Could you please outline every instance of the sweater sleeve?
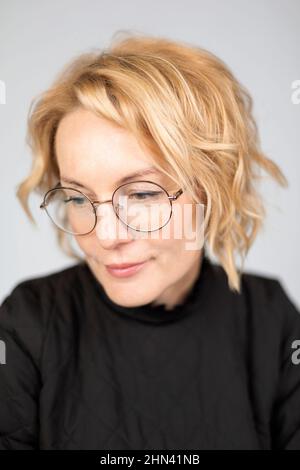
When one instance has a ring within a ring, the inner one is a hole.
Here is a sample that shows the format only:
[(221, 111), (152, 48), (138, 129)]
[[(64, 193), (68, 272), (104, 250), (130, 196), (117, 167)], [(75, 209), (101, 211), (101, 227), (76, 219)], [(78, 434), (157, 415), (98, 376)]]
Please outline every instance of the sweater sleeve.
[(45, 314), (37, 293), (30, 282), (25, 281), (15, 287), (11, 293), (4, 300), (0, 307), (0, 435), (0, 449), (4, 450), (31, 449), (37, 449), (39, 445), (39, 416), (38, 412), (39, 400), (39, 393), (41, 386), (41, 375), (39, 365), (42, 348), (44, 333), (43, 325), (46, 323)]
[(276, 307), (280, 310), (283, 317), (280, 351), (281, 351), (281, 359), (279, 365), (278, 378), (278, 385), (275, 397), (271, 422), (272, 436), (272, 448), (277, 449), (295, 450), (300, 448), (300, 313), (291, 300), (290, 300), (279, 280), (276, 292)]

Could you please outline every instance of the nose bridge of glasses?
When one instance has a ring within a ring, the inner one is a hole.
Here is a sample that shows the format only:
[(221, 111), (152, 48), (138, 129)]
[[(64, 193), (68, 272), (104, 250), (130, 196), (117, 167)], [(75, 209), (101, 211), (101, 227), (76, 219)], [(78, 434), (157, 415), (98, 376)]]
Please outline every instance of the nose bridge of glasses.
[[(96, 234), (99, 239), (104, 240), (110, 239), (114, 240), (118, 238), (123, 239), (127, 239), (128, 235), (128, 228), (126, 222), (118, 216), (116, 207), (115, 208), (113, 199), (109, 199), (104, 201), (96, 201), (92, 202), (95, 212), (95, 226), (94, 226)], [(103, 207), (103, 212), (101, 212), (101, 207)]]
[[(113, 199), (106, 199), (108, 200), (100, 201), (93, 201), (92, 203), (93, 209), (94, 207), (95, 213), (97, 218), (104, 215), (105, 214), (105, 207), (107, 207), (107, 208), (111, 206), (112, 211), (115, 213), (115, 209), (113, 203)], [(104, 212), (101, 213), (101, 207), (103, 207), (104, 208)], [(105, 206), (105, 204), (109, 204), (109, 206)], [(106, 213), (110, 211), (108, 210), (106, 210)]]
[(100, 201), (91, 201), (93, 206), (96, 211), (97, 211), (98, 207), (101, 205), (109, 203), (112, 203), (112, 199), (106, 199), (108, 200)]

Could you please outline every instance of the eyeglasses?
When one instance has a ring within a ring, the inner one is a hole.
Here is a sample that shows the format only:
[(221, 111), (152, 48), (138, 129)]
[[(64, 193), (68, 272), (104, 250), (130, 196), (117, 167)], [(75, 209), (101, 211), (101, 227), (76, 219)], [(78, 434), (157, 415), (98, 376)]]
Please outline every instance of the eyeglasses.
[(43, 201), (40, 205), (40, 208), (45, 210), (47, 214), (55, 225), (60, 229), (68, 233), (75, 235), (85, 235), (91, 233), (96, 226), (97, 222), (97, 209), (100, 204), (111, 202), (116, 215), (125, 225), (137, 231), (148, 232), (159, 230), (168, 223), (172, 215), (172, 202), (176, 200), (184, 191), (180, 188), (175, 194), (171, 195), (159, 184), (146, 180), (124, 183), (113, 191), (112, 199), (101, 202), (92, 200), (82, 192), (74, 188), (62, 186), (59, 181), (55, 187), (49, 190), (45, 193)]

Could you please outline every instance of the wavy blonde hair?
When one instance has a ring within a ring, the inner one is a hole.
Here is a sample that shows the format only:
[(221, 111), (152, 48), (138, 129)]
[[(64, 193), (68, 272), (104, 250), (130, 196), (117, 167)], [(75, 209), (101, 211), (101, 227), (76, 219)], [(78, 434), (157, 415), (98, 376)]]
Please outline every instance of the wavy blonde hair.
[[(280, 168), (263, 153), (260, 146), (257, 128), (252, 112), (252, 99), (247, 91), (237, 80), (226, 65), (216, 56), (203, 48), (163, 38), (130, 33), (119, 39), (115, 39), (108, 48), (80, 54), (71, 60), (56, 78), (52, 86), (32, 101), (28, 115), (27, 141), (32, 151), (33, 159), (30, 174), (17, 186), (17, 197), (31, 221), (35, 223), (28, 204), (29, 195), (33, 190), (41, 194), (50, 189), (60, 176), (55, 153), (55, 134), (60, 121), (67, 113), (79, 107), (87, 109), (134, 133), (139, 142), (151, 150), (156, 157), (156, 163), (160, 169), (190, 191), (195, 202), (206, 203), (204, 226), (206, 247), (214, 254), (226, 272), (230, 289), (240, 292), (240, 277), (246, 255), (265, 219), (266, 211), (257, 187), (261, 171), (265, 171), (281, 185), (286, 187), (287, 181)], [(57, 234), (60, 247), (70, 256), (80, 259), (73, 249), (65, 233), (58, 229)], [(236, 255), (240, 256), (242, 263), (241, 269), (236, 266)]]

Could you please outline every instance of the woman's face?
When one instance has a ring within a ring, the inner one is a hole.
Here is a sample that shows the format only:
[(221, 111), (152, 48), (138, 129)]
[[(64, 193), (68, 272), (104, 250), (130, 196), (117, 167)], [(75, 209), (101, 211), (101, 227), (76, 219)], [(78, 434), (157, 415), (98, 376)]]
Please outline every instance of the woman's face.
[[(173, 203), (173, 214), (169, 222), (169, 236), (162, 235), (162, 230), (156, 231), (155, 239), (151, 233), (134, 231), (121, 222), (115, 214), (110, 203), (101, 205), (97, 209), (98, 221), (94, 230), (90, 234), (75, 237), (78, 244), (85, 255), (86, 262), (113, 302), (125, 307), (138, 306), (151, 302), (155, 305), (163, 304), (169, 309), (183, 300), (199, 272), (202, 256), (202, 249), (187, 249), (187, 240), (184, 234), (176, 235), (175, 229), (183, 218), (174, 207), (179, 204), (182, 210), (185, 203), (191, 207), (192, 200), (185, 190), (182, 195)], [(59, 124), (56, 136), (56, 151), (62, 185), (79, 189), (93, 201), (111, 200), (113, 191), (119, 186), (122, 178), (155, 165), (154, 157), (140, 146), (132, 134), (87, 110), (77, 109), (63, 118)], [(129, 181), (149, 180), (159, 184), (170, 194), (174, 194), (180, 188), (169, 178), (156, 170), (141, 177), (136, 177)], [(138, 263), (147, 261), (140, 270), (129, 276), (116, 278), (105, 266), (111, 264)], [(70, 179), (79, 183), (83, 186), (67, 183)]]

